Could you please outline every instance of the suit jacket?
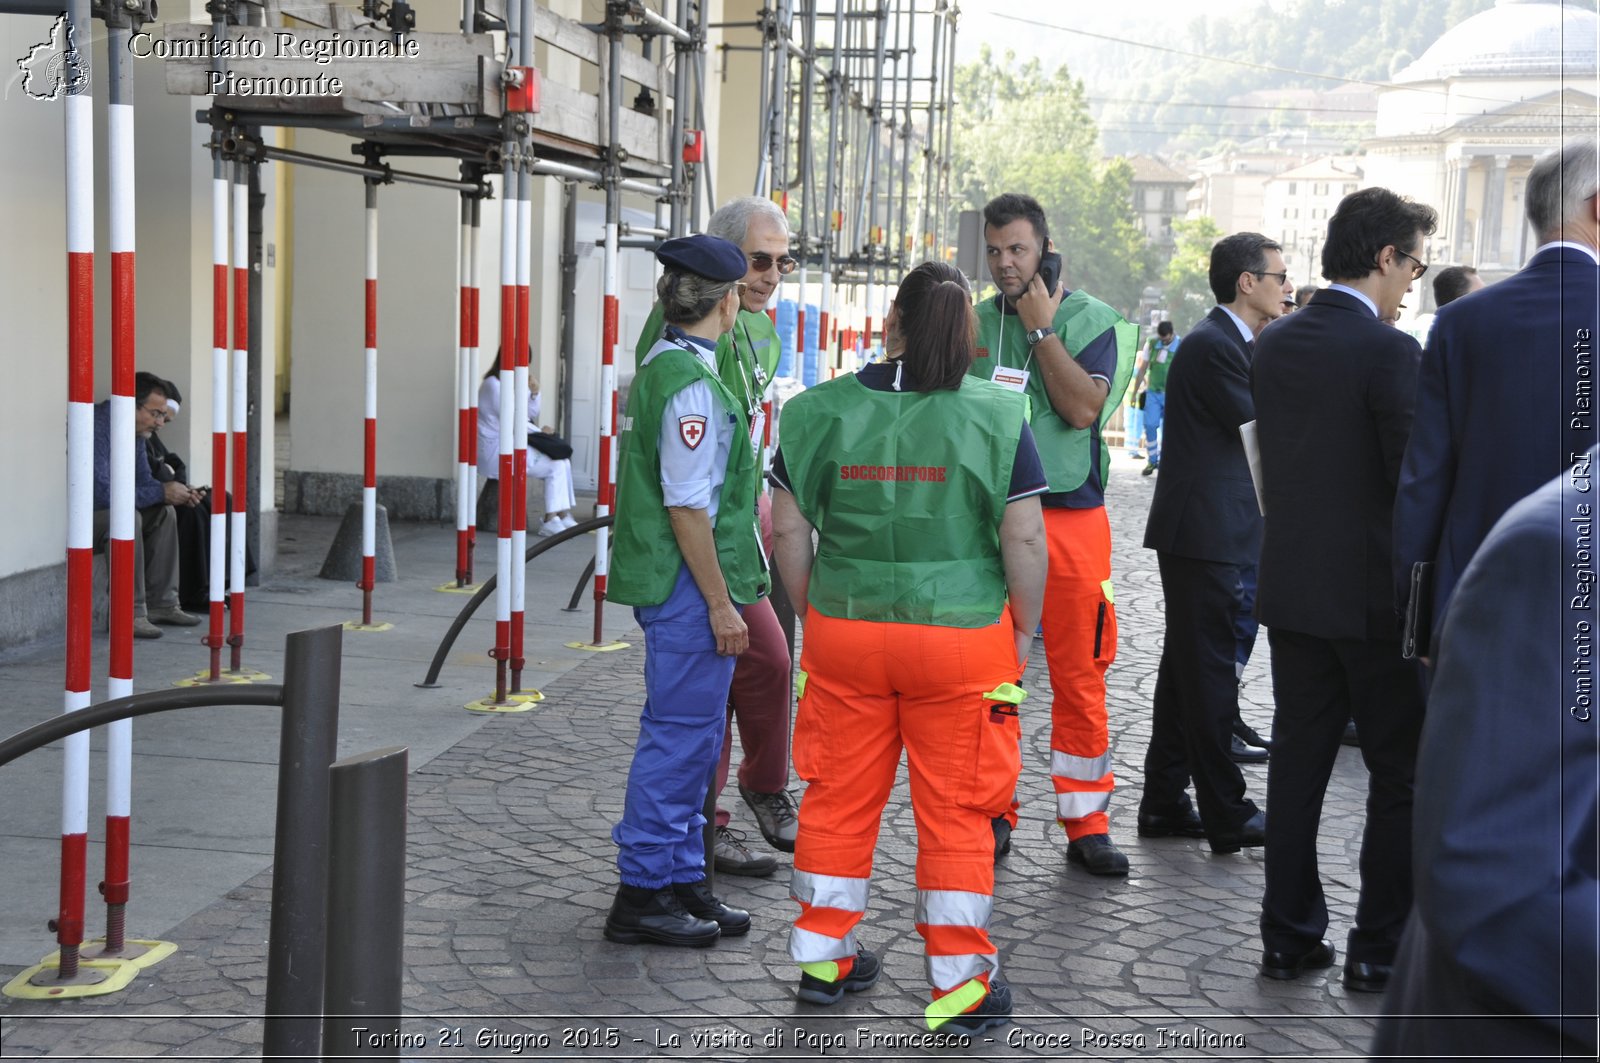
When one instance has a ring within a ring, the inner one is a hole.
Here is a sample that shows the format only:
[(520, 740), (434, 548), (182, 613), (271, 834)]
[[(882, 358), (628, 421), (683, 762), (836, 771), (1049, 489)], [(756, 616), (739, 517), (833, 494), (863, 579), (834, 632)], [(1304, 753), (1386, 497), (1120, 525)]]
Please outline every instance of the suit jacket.
[(1434, 618), (1437, 631), (1458, 578), (1492, 525), (1510, 506), (1556, 474), (1595, 441), (1591, 412), (1586, 434), (1572, 427), (1573, 382), (1563, 382), (1563, 368), (1571, 373), (1581, 333), (1588, 332), (1592, 373), (1594, 338), (1598, 329), (1596, 295), (1598, 266), (1580, 250), (1553, 247), (1536, 255), (1520, 273), (1444, 307), (1434, 321), (1418, 384), (1415, 430), (1406, 451), (1396, 504), (1394, 531), (1397, 597), (1403, 606), (1413, 562), (1434, 561)]
[(1235, 324), (1221, 308), (1215, 308), (1183, 339), (1182, 358), (1173, 359), (1167, 378), (1161, 464), (1145, 532), (1144, 546), (1187, 558), (1234, 564), (1255, 564), (1260, 545), (1261, 518), (1238, 428), (1255, 417), (1249, 386), (1250, 357)]
[(1354, 296), (1325, 288), (1306, 307), (1270, 325), (1257, 341), (1252, 374), (1266, 513), (1259, 567), (1256, 614), (1268, 626), (1329, 639), (1399, 639), (1400, 623), (1393, 596), (1391, 535), (1394, 497), (1412, 414), (1420, 347), (1409, 335), (1382, 323)]
[[(1517, 1055), (1558, 1050), (1594, 1059), (1600, 947), (1600, 862), (1596, 844), (1600, 733), (1596, 720), (1574, 716), (1579, 686), (1569, 670), (1578, 622), (1594, 623), (1593, 599), (1584, 610), (1570, 608), (1580, 577), (1569, 565), (1593, 522), (1591, 495), (1578, 493), (1563, 475), (1516, 505), (1492, 528), (1457, 587), (1444, 622), (1416, 772), (1413, 855), (1415, 904), (1384, 1011), (1413, 1016), (1473, 1014), (1481, 1019), (1384, 1019), (1374, 1049), (1382, 1053)], [(1585, 533), (1571, 522), (1591, 502)]]

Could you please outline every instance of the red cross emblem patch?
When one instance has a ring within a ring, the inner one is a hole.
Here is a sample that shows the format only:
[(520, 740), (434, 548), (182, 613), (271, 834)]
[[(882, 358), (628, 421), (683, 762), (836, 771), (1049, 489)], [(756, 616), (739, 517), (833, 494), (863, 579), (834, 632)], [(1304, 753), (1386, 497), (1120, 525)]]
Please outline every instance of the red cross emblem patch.
[(698, 415), (686, 415), (679, 418), (679, 435), (686, 446), (693, 451), (703, 440), (705, 432), (706, 417)]

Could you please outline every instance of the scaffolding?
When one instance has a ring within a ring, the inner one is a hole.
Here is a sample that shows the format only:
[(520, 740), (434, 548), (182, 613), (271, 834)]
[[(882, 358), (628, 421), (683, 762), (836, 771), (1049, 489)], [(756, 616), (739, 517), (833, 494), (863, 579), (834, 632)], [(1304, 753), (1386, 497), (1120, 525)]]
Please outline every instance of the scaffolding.
[[(615, 508), (619, 252), (697, 230), (717, 202), (711, 167), (713, 151), (756, 153), (754, 193), (776, 200), (790, 216), (800, 268), (794, 340), (779, 374), (809, 385), (871, 358), (897, 278), (922, 257), (943, 257), (950, 225), (951, 106), (958, 9), (953, 0), (770, 0), (745, 19), (710, 24), (707, 0), (588, 0), (597, 22), (569, 20), (530, 0), (462, 0), (458, 32), (420, 32), (408, 1), (209, 0), (210, 23), (167, 25), (169, 93), (213, 97), (200, 114), (213, 164), (213, 482), (226, 485), (228, 458), (234, 459), (232, 513), (213, 507), (208, 669), (189, 683), (267, 678), (243, 669), (245, 532), (252, 434), (261, 430), (246, 384), (258, 373), (260, 330), (248, 327), (252, 309), (261, 314), (259, 168), (274, 161), (344, 172), (363, 179), (365, 230), (361, 623), (349, 627), (382, 630), (373, 620), (378, 396), (378, 195), (382, 186), (406, 181), (459, 194), (461, 266), (450, 299), (461, 315), (450, 406), (455, 421), (457, 536), (451, 567), (457, 589), (472, 583), (478, 433), (472, 391), (479, 369), (479, 216), (484, 199), (500, 198), (501, 433), (494, 694), (469, 708), (519, 712), (538, 693), (522, 691), (530, 281), (536, 268), (531, 243), (531, 181), (538, 175), (562, 181), (568, 202), (560, 266), (574, 262), (576, 194), (579, 187), (603, 191), (605, 215), (596, 517), (607, 518)], [(85, 91), (67, 96), (70, 501), (67, 712), (89, 704), (89, 475), (93, 381), (92, 111)], [(132, 435), (132, 92), (121, 74), (112, 83), (115, 438)], [(57, 929), (59, 969), (40, 978), (86, 979), (77, 962), (83, 941), (89, 743), (83, 735), (68, 742), (63, 799), (63, 873)], [(708, 42), (715, 31), (723, 74), (735, 53), (759, 53), (759, 127), (721, 144), (707, 126)], [(113, 502), (113, 696), (130, 686), (132, 453), (118, 447)], [(116, 735), (107, 831), (118, 843), (107, 870), (111, 954), (122, 945), (128, 829), (125, 794), (132, 733)], [(99, 17), (122, 39), (155, 17), (154, 3), (94, 4), (72, 0), (67, 24), (81, 31)], [(352, 137), (351, 158), (321, 156), (268, 144), (263, 131), (275, 127), (316, 129)], [(605, 648), (603, 616), (610, 550), (608, 520), (595, 536), (593, 648)], [(536, 43), (578, 60), (577, 85), (542, 77), (535, 65)], [(331, 75), (308, 45), (336, 37), (342, 42), (335, 94), (317, 93)], [(458, 179), (398, 168), (405, 158), (456, 160)], [(655, 226), (628, 225), (623, 218), (624, 197), (650, 204)], [(572, 380), (571, 299), (564, 300), (562, 376)], [(35, 11), (36, 3), (0, 0), (0, 10)], [(207, 39), (240, 42), (221, 58)], [(222, 646), (232, 647), (231, 669), (221, 668)]]

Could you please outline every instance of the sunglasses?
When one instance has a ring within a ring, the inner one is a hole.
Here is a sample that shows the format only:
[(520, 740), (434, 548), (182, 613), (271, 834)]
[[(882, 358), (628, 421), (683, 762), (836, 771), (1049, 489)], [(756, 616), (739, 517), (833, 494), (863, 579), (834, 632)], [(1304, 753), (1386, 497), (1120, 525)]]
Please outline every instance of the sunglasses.
[(765, 272), (773, 268), (775, 262), (780, 275), (786, 275), (792, 273), (799, 265), (798, 260), (789, 255), (785, 254), (775, 259), (772, 255), (764, 252), (759, 252), (748, 255), (752, 267), (759, 272)]

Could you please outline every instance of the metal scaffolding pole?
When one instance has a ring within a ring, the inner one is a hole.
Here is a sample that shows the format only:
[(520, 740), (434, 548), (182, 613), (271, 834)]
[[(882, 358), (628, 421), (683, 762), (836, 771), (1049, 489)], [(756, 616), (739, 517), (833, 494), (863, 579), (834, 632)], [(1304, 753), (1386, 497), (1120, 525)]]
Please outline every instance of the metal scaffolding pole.
[[(607, 103), (608, 117), (607, 128), (612, 137), (606, 161), (605, 179), (604, 277), (601, 364), (597, 519), (612, 514), (615, 503), (615, 431), (617, 407), (615, 358), (619, 327), (619, 231), (621, 204), (619, 147), (615, 142), (621, 111), (622, 79), (621, 67), (622, 37), (619, 14), (614, 6), (608, 13), (609, 54)], [(596, 533), (593, 644), (597, 647), (603, 645), (603, 611), (609, 566), (610, 527), (601, 527)]]

